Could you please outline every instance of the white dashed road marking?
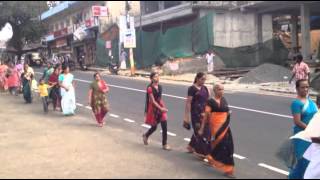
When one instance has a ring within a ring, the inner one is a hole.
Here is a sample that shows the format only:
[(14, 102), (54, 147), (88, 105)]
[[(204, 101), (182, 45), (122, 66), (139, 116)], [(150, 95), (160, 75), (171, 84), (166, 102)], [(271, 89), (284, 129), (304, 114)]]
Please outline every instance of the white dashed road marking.
[(83, 107), (85, 105), (78, 103), (75, 104), (78, 106)]
[(115, 118), (119, 118), (119, 115), (111, 114), (110, 115), (110, 116)]
[(151, 126), (146, 124), (142, 124), (141, 126), (147, 128), (151, 128)]
[(236, 154), (234, 154), (233, 157), (238, 159), (242, 160), (246, 159), (246, 157)]
[(184, 141), (189, 142), (192, 140), (189, 138), (184, 138)]
[(131, 123), (134, 123), (136, 121), (126, 118), (123, 120)]
[[(170, 136), (176, 137), (177, 135), (174, 133), (168, 131), (167, 134)], [(159, 132), (162, 133), (162, 130)]]
[(272, 166), (262, 163), (261, 163), (259, 164), (258, 165), (258, 166), (266, 168), (272, 171), (274, 171), (281, 174), (288, 176), (289, 174), (289, 172), (282, 170), (278, 168), (276, 168)]

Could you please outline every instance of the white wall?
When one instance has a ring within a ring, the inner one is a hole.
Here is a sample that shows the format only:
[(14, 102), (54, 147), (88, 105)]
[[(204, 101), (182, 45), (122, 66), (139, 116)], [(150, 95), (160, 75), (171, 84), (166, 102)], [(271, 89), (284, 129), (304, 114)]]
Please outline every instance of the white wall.
[(263, 42), (267, 41), (271, 39), (272, 39), (273, 35), (273, 30), (272, 15), (263, 15), (262, 18), (262, 22), (263, 38)]
[[(257, 15), (253, 13), (229, 12), (221, 14), (217, 13), (214, 17), (214, 45), (224, 47), (233, 48), (252, 45), (258, 43), (258, 38), (257, 33), (258, 35), (257, 20), (256, 22)], [(271, 15), (262, 15), (262, 20), (263, 42), (272, 38), (272, 19)]]

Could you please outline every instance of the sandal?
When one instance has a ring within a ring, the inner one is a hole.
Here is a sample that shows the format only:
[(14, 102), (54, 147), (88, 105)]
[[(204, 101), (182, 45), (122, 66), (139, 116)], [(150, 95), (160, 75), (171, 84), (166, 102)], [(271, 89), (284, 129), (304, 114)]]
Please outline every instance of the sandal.
[(168, 145), (164, 145), (163, 148), (164, 150), (171, 151), (171, 147)]
[(144, 133), (142, 137), (143, 137), (143, 139), (144, 145), (148, 145), (148, 139)]
[(187, 149), (187, 153), (190, 153), (191, 154), (195, 152), (195, 151), (189, 144), (186, 149)]

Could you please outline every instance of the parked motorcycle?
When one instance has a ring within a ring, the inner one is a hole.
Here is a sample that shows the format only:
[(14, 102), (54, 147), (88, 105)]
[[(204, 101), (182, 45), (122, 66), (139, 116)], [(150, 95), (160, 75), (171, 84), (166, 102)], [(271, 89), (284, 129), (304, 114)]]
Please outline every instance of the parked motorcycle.
[(115, 63), (110, 62), (108, 66), (109, 68), (110, 73), (116, 75), (118, 75), (119, 70), (119, 66)]
[(79, 60), (79, 64), (82, 71), (84, 71), (88, 70), (88, 68), (85, 63), (85, 56), (83, 55), (81, 56), (80, 56)]

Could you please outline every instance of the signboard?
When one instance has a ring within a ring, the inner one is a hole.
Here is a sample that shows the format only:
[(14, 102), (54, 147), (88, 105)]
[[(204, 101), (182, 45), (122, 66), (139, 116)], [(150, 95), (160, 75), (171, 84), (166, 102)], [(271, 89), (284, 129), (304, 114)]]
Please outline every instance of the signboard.
[(92, 23), (91, 19), (87, 19), (89, 20), (85, 20), (85, 26), (89, 28), (90, 27), (94, 24)]
[(92, 8), (93, 16), (98, 17), (104, 16), (108, 16), (109, 12), (108, 14), (108, 8), (105, 6), (92, 6)]
[(175, 62), (171, 62), (169, 65), (171, 71), (175, 71), (179, 70), (179, 63)]
[(54, 38), (55, 38), (67, 35), (68, 33), (68, 28), (65, 28), (54, 32)]
[(95, 27), (93, 26), (98, 26), (99, 24), (99, 22), (97, 18), (96, 17), (92, 17), (90, 18), (86, 20), (85, 19), (84, 25), (88, 28)]
[(119, 39), (122, 44), (124, 41), (124, 35), (127, 28), (126, 25), (126, 16), (120, 16), (119, 19), (119, 32), (120, 30), (119, 35)]
[(107, 49), (111, 49), (112, 48), (111, 41), (106, 41), (106, 47)]
[(74, 36), (74, 40), (80, 40), (80, 41), (84, 39), (87, 35), (87, 32), (85, 27), (83, 26), (81, 26), (77, 28), (73, 34)]
[[(120, 19), (120, 34), (119, 32), (120, 38), (119, 37), (121, 43), (122, 41), (124, 44), (124, 48), (136, 48), (136, 36), (134, 24), (134, 18), (132, 17), (121, 16)], [(127, 21), (129, 17), (129, 26), (128, 28)]]
[(129, 29), (127, 29), (125, 33), (124, 40), (124, 48), (136, 48), (136, 37), (135, 30)]
[(67, 46), (67, 41), (65, 38), (63, 39), (56, 40), (56, 46), (57, 48), (65, 46)]

